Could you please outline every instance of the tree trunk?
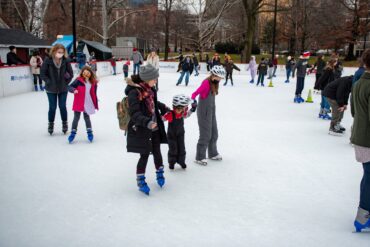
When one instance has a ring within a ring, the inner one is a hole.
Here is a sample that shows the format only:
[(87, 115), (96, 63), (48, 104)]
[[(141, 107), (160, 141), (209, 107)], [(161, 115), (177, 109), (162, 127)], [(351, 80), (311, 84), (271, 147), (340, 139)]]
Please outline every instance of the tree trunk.
[(253, 38), (255, 32), (256, 14), (250, 13), (247, 16), (247, 25), (245, 46), (243, 52), (243, 58), (245, 59), (245, 63), (249, 61), (252, 54)]
[(170, 17), (170, 12), (168, 12), (167, 14), (166, 12), (165, 25), (165, 51), (164, 60), (167, 61), (168, 59), (169, 42), (169, 33)]
[(106, 0), (101, 0), (102, 4), (102, 27), (103, 45), (107, 45), (109, 37), (108, 36), (108, 21), (107, 4)]

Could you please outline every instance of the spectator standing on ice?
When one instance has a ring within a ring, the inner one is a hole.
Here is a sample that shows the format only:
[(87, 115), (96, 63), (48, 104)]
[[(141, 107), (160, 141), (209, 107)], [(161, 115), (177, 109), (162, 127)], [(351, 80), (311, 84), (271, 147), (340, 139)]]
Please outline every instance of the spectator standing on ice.
[(362, 56), (366, 71), (353, 87), (351, 101), (351, 112), (354, 119), (351, 141), (354, 145), (356, 160), (362, 164), (363, 170), (363, 176), (360, 189), (360, 200), (356, 218), (354, 224), (357, 232), (361, 231), (365, 228), (370, 228), (370, 51), (369, 49), (364, 52)]
[(247, 72), (248, 70), (250, 71), (251, 79), (250, 83), (254, 83), (254, 80), (256, 75), (257, 69), (256, 60), (255, 56), (251, 56), (251, 58), (247, 68)]
[(40, 69), (42, 65), (43, 61), (41, 57), (40, 58), (39, 53), (38, 51), (34, 51), (32, 56), (30, 60), (31, 72), (32, 70), (34, 85), (35, 91), (38, 91), (37, 81), (39, 82), (40, 90), (43, 91), (45, 91), (44, 90), (40, 74)]
[[(223, 66), (215, 65), (211, 70), (211, 75), (203, 81), (201, 85), (192, 95), (193, 102), (192, 107), (198, 107), (197, 113), (199, 129), (199, 134), (200, 134), (197, 146), (196, 157), (195, 163), (202, 165), (207, 165), (206, 153), (208, 148), (208, 157), (212, 160), (220, 161), (222, 158), (217, 149), (218, 132), (216, 116), (216, 103), (215, 98), (218, 94), (219, 86), (220, 81), (225, 78), (225, 71)], [(199, 102), (198, 104), (196, 98), (199, 94)]]
[(150, 189), (145, 180), (145, 174), (149, 156), (151, 153), (154, 158), (154, 163), (156, 170), (157, 183), (161, 188), (165, 182), (163, 161), (160, 146), (163, 143), (167, 143), (167, 138), (162, 117), (169, 109), (162, 103), (157, 100), (157, 93), (154, 87), (159, 76), (159, 70), (149, 64), (142, 67), (138, 75), (132, 75), (131, 78), (127, 79), (127, 86), (125, 92), (128, 97), (130, 121), (128, 125), (127, 142), (127, 151), (140, 154), (140, 158), (137, 164), (136, 175), (137, 173), (137, 184), (140, 191), (148, 195), (149, 195)]
[(41, 73), (40, 71), (41, 78), (45, 83), (45, 89), (47, 93), (49, 103), (48, 122), (48, 131), (51, 136), (54, 131), (54, 123), (57, 106), (59, 106), (62, 123), (62, 130), (65, 135), (68, 130), (67, 114), (66, 101), (67, 101), (68, 85), (73, 77), (73, 71), (71, 65), (67, 61), (67, 52), (64, 46), (60, 44), (55, 44), (52, 48), (50, 52), (50, 58), (46, 58), (41, 68)]

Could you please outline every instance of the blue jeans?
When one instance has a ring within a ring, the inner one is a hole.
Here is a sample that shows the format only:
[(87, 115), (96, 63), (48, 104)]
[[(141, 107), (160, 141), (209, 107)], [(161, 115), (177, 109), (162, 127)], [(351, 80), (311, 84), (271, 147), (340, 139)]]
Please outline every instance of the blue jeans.
[(330, 107), (330, 105), (325, 96), (321, 96), (322, 100), (320, 106), (321, 104), (321, 109), (325, 109), (327, 113), (329, 111)]
[(56, 111), (57, 107), (57, 103), (58, 103), (61, 117), (62, 121), (65, 122), (67, 121), (67, 110), (66, 106), (67, 94), (69, 92), (64, 92), (66, 93), (58, 93), (60, 94), (54, 93), (47, 93), (49, 103), (49, 107), (48, 118), (49, 122), (54, 122), (55, 118)]
[[(140, 63), (136, 63), (138, 64), (134, 64), (133, 74), (135, 74), (133, 75), (139, 74), (140, 68)], [(137, 70), (137, 74), (136, 72)]]
[(188, 71), (183, 71), (182, 70), (181, 75), (178, 81), (177, 85), (181, 84), (183, 80), (184, 74), (185, 76), (185, 80), (186, 86), (188, 85), (189, 81), (190, 72)]
[(264, 79), (265, 75), (263, 73), (259, 73), (257, 83), (257, 87), (261, 81), (262, 86), (264, 86)]
[(295, 95), (298, 96), (296, 95), (301, 95), (304, 88), (304, 85), (305, 77), (297, 77), (297, 83)]
[(291, 69), (286, 69), (287, 82), (288, 80), (289, 82), (289, 80), (291, 73)]
[(364, 169), (363, 177), (361, 181), (360, 192), (360, 207), (365, 210), (370, 211), (370, 162), (366, 162), (368, 163), (363, 163), (363, 171)]
[(113, 70), (113, 75), (116, 75), (116, 66), (112, 66)]

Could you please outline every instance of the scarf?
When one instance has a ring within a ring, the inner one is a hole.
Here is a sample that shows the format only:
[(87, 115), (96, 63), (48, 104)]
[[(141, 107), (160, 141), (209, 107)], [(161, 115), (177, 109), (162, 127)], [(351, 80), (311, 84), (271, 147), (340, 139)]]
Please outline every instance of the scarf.
[(154, 93), (147, 83), (141, 83), (138, 85), (140, 85), (142, 89), (141, 95), (142, 101), (143, 99), (148, 110), (152, 117), (153, 114), (154, 116)]

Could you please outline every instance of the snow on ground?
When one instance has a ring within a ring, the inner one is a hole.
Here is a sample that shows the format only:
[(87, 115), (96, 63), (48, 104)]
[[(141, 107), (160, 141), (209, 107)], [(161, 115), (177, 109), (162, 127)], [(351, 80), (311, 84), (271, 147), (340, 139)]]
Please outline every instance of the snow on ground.
[[(293, 104), (295, 83), (284, 84), (283, 72), (279, 70), (280, 76), (274, 80), (275, 88), (262, 88), (249, 84), (250, 76), (241, 76), (235, 73), (235, 86), (220, 87), (220, 93), (217, 99), (217, 113), (219, 129), (219, 150), (225, 159), (221, 162), (210, 162), (206, 168), (193, 163), (198, 135), (196, 114), (186, 120), (187, 171), (183, 171), (179, 168), (172, 172), (166, 170), (166, 185), (162, 190), (156, 185), (154, 167), (151, 158), (147, 173), (148, 183), (152, 190), (150, 198), (137, 191), (135, 169), (138, 155), (127, 153), (125, 149), (126, 142), (123, 132), (119, 130), (115, 109), (116, 102), (122, 98), (125, 86), (121, 75), (102, 78), (99, 87), (100, 104), (101, 110), (91, 118), (96, 140), (91, 144), (87, 142), (83, 117), (80, 121), (78, 136), (74, 144), (68, 145), (66, 136), (62, 135), (59, 113), (56, 120), (56, 133), (52, 136), (47, 135), (47, 98), (41, 91), (0, 99), (0, 247), (35, 246), (152, 246), (298, 246), (369, 246), (370, 234), (353, 234), (353, 223), (359, 199), (359, 184), (363, 169), (355, 161), (353, 148), (349, 144), (349, 132), (343, 137), (328, 136), (329, 122), (317, 118), (320, 96), (314, 95), (314, 104)], [(206, 75), (196, 78), (192, 77), (189, 87), (175, 85), (178, 74), (161, 74), (159, 99), (169, 105), (173, 95), (180, 93), (191, 94)], [(71, 107), (73, 97), (70, 93), (68, 100), (69, 122), (73, 121)], [(304, 93), (306, 98), (308, 88), (312, 88), (314, 77), (309, 75)], [(346, 112), (343, 124), (349, 129), (352, 121), (350, 114)], [(162, 150), (166, 166), (167, 147), (163, 145)]]

